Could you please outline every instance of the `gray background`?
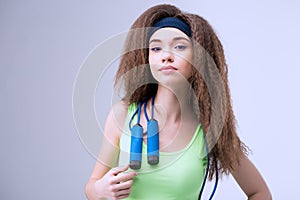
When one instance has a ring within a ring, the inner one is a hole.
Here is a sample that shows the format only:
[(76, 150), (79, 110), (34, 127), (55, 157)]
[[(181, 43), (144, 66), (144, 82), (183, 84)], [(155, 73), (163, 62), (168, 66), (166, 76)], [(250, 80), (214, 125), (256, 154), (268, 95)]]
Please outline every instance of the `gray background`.
[[(79, 139), (73, 119), (72, 106), (72, 91), (77, 72), (86, 57), (97, 45), (111, 36), (127, 30), (133, 21), (147, 8), (158, 3), (169, 2), (189, 12), (196, 13), (207, 19), (215, 29), (223, 44), (229, 68), (229, 75), (233, 104), (238, 123), (239, 136), (254, 152), (249, 156), (263, 175), (272, 191), (274, 199), (294, 199), (299, 196), (297, 191), (300, 165), (299, 153), (300, 93), (299, 68), (300, 36), (300, 3), (296, 0), (279, 1), (271, 0), (244, 2), (235, 0), (219, 1), (214, 0), (206, 1), (135, 1), (123, 0), (97, 1), (93, 0), (87, 1), (72, 0), (58, 1), (29, 0), (25, 1), (0, 0), (0, 137), (0, 200), (25, 199), (84, 199), (84, 185), (92, 170), (95, 160), (87, 151)], [(104, 88), (101, 81), (95, 98), (95, 111), (102, 126), (110, 105), (112, 90), (113, 69), (104, 76), (107, 80)], [(245, 199), (244, 195), (230, 175), (223, 178), (217, 192), (215, 199)], [(206, 194), (210, 192), (212, 185), (208, 184)]]

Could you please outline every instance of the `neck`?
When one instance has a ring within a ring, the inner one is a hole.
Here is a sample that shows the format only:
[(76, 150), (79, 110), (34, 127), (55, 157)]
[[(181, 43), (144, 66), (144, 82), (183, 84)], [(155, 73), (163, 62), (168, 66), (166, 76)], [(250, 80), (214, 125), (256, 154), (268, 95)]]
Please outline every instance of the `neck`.
[(155, 105), (156, 113), (161, 116), (157, 116), (165, 118), (166, 122), (179, 122), (183, 118), (187, 119), (187, 117), (191, 117), (192, 109), (192, 108), (189, 101), (189, 95), (190, 97), (189, 89), (185, 88), (185, 89), (182, 88), (175, 90), (159, 85), (155, 99)]

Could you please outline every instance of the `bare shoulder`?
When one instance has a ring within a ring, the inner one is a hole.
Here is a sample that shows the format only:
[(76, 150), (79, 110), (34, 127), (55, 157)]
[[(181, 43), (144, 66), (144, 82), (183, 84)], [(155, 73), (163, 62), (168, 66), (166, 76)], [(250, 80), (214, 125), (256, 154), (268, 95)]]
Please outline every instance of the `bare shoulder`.
[(118, 102), (112, 106), (106, 120), (105, 126), (104, 135), (111, 140), (115, 141), (114, 143), (118, 141), (121, 135), (123, 127), (124, 124), (126, 119), (128, 107), (127, 103), (123, 101), (120, 101)]
[(128, 105), (127, 103), (122, 100), (118, 102), (112, 106), (111, 112), (113, 112), (112, 114), (116, 115), (115, 116), (115, 117), (122, 116), (123, 116), (123, 117), (127, 115)]

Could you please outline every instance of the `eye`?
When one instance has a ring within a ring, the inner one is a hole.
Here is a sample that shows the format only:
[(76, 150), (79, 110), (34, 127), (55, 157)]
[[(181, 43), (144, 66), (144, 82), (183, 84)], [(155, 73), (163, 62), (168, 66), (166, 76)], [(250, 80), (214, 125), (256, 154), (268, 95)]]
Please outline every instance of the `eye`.
[(160, 47), (153, 47), (149, 49), (154, 52), (157, 52), (163, 49)]
[(185, 45), (176, 45), (174, 48), (177, 50), (184, 50), (188, 47)]

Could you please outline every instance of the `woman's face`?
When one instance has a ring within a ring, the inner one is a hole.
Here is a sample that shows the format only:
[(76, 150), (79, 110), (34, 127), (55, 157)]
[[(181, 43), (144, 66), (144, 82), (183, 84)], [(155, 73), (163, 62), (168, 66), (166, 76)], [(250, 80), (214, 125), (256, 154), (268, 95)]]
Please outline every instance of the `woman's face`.
[(150, 67), (152, 74), (156, 80), (160, 83), (168, 84), (169, 83), (177, 83), (183, 80), (183, 79), (187, 80), (191, 76), (192, 72), (192, 65), (191, 65), (193, 54), (192, 50), (192, 46), (190, 38), (180, 30), (176, 28), (168, 28), (162, 28), (158, 30), (150, 37), (149, 42), (149, 61)]

